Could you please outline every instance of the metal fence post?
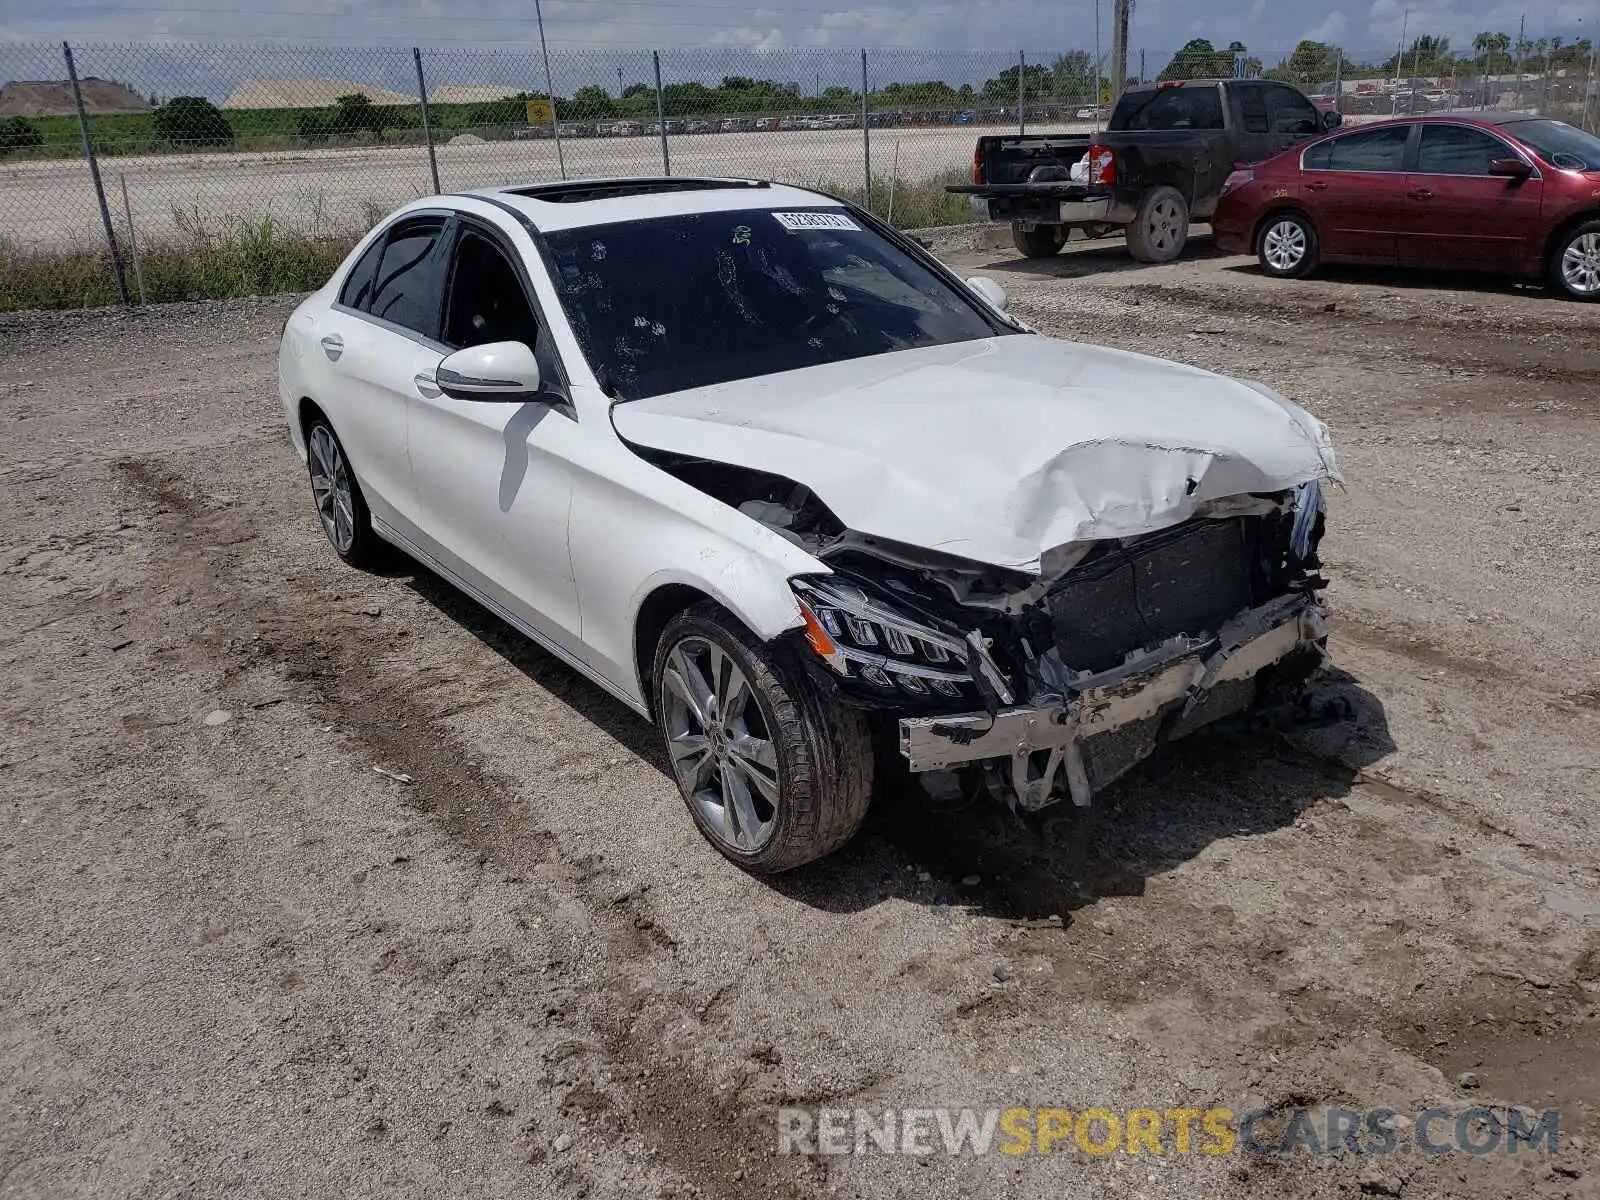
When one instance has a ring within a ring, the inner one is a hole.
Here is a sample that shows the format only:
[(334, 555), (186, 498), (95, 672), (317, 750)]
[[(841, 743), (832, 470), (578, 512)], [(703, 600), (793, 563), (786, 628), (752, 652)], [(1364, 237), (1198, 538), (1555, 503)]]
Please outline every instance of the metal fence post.
[(1336, 52), (1336, 66), (1334, 86), (1334, 110), (1342, 115), (1342, 77), (1343, 57), (1342, 48)]
[(1018, 117), (1019, 135), (1024, 135), (1026, 131), (1025, 102), (1025, 51), (1019, 51), (1018, 68)]
[(90, 170), (92, 182), (97, 198), (120, 300), (126, 306), (129, 300), (125, 271), (105, 193), (70, 44), (64, 41), (63, 50), (79, 121), (84, 152)]
[(540, 0), (535, 0), (537, 22), (551, 117), (551, 127), (558, 158), (558, 166), (562, 180), (567, 179), (555, 100), (555, 95)]
[(124, 209), (125, 218), (128, 228), (128, 240), (140, 305), (144, 307), (148, 302), (142, 272), (142, 268), (125, 172), (119, 172), (119, 179)]
[(652, 51), (658, 120), (663, 168), (663, 174), (671, 176), (670, 159), (664, 104), (664, 98), (659, 51)]
[(433, 191), (436, 195), (442, 192), (434, 142), (431, 126), (428, 96), (425, 80), (420, 48), (413, 47), (413, 52), (421, 109), (422, 124), (426, 143)]
[(862, 83), (861, 116), (863, 140), (865, 198), (864, 206), (872, 212), (872, 179), (870, 141), (868, 60), (867, 52), (864, 47), (861, 52), (861, 77)]

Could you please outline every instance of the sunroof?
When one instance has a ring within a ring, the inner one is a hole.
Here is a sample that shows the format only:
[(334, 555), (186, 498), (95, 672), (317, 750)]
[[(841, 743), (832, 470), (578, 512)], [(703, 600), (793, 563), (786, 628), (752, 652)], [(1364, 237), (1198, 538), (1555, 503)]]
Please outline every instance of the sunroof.
[(580, 202), (661, 193), (738, 188), (766, 188), (771, 185), (767, 181), (705, 178), (648, 178), (547, 183), (518, 188), (506, 189), (508, 193), (554, 203)]

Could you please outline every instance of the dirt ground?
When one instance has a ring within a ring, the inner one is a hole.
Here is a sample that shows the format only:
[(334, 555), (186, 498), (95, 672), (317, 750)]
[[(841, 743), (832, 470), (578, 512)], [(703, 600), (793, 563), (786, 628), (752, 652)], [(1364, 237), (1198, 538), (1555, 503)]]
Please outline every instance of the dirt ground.
[[(1276, 284), (1199, 243), (1179, 265), (1134, 270), (1116, 244), (1092, 244), (1041, 264), (951, 247), (952, 262), (1002, 281), (1019, 313), (1051, 333), (1133, 348), (1272, 383), (1334, 427), (1349, 487), (1332, 494), (1326, 557), (1338, 627), (1315, 721), (1290, 732), (1210, 737), (1169, 748), (1083, 813), (1063, 812), (1034, 828), (989, 805), (952, 811), (908, 795), (881, 795), (860, 839), (816, 868), (768, 882), (741, 875), (696, 836), (644, 722), (418, 568), (367, 576), (342, 569), (323, 540), (275, 401), (275, 345), (291, 300), (0, 318), (0, 883), (0, 1196), (1089, 1197), (1600, 1196), (1600, 312), (1501, 284), (1369, 274)], [(887, 1107), (1384, 1105), (1404, 1112), (1474, 1103), (1562, 1108), (1559, 1154), (1415, 1159), (1084, 1156), (811, 1159), (773, 1154), (775, 1106)]]

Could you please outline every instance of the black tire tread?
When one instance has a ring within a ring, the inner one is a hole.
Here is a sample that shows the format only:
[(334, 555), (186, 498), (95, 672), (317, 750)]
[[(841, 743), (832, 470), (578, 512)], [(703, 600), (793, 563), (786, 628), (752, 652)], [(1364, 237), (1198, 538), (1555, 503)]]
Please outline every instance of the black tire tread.
[(1042, 259), (1057, 256), (1066, 243), (1069, 231), (1059, 226), (1037, 226), (1028, 230), (1019, 222), (1014, 222), (1011, 229), (1014, 246), (1025, 257), (1031, 259)]
[[(1255, 241), (1258, 264), (1264, 274), (1272, 278), (1289, 279), (1302, 279), (1312, 274), (1320, 264), (1320, 238), (1314, 223), (1307, 214), (1297, 210), (1280, 210), (1267, 214), (1258, 224)], [(1286, 217), (1296, 217), (1308, 233), (1308, 252), (1299, 264), (1289, 272), (1278, 272), (1267, 263), (1263, 250), (1264, 239), (1268, 227)]]
[(723, 642), (734, 642), (743, 653), (736, 655), (754, 691), (765, 707), (773, 740), (778, 750), (785, 816), (770, 842), (752, 855), (739, 854), (709, 838), (719, 851), (742, 868), (758, 874), (774, 874), (797, 868), (832, 853), (852, 838), (865, 818), (872, 797), (873, 755), (868, 724), (859, 712), (831, 701), (797, 661), (789, 661), (794, 651), (783, 643), (763, 643), (721, 605), (708, 601), (690, 607), (668, 623), (657, 646), (652, 669), (652, 703), (656, 705), (667, 652), (684, 636), (722, 636)]
[(1582, 295), (1571, 291), (1566, 285), (1561, 268), (1562, 258), (1567, 247), (1574, 239), (1587, 233), (1600, 232), (1600, 220), (1589, 220), (1581, 223), (1568, 231), (1557, 243), (1552, 250), (1547, 268), (1549, 283), (1562, 296), (1578, 302), (1594, 302), (1600, 299), (1600, 295)]
[[(345, 464), (345, 468), (350, 480), (354, 518), (354, 533), (349, 551), (340, 552), (330, 539), (325, 538), (330, 548), (348, 565), (359, 570), (372, 570), (382, 566), (388, 558), (388, 547), (371, 527), (371, 515), (348, 452), (327, 417), (318, 414), (310, 419), (304, 429), (308, 448), (312, 431), (319, 426), (326, 428), (334, 439)], [(317, 528), (322, 529), (320, 514)]]

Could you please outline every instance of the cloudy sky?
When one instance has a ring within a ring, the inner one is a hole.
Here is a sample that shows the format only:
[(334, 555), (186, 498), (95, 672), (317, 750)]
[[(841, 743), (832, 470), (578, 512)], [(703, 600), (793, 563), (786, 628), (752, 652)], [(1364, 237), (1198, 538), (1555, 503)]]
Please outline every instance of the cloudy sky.
[[(545, 0), (546, 31), (553, 45), (635, 47), (916, 47), (943, 50), (1024, 48), (1039, 54), (1095, 45), (1095, 0), (886, 0), (846, 8), (828, 0)], [(398, 41), (446, 46), (503, 45), (534, 37), (530, 0), (107, 0), (0, 0), (0, 41), (256, 38), (355, 44)], [(1410, 35), (1429, 33), (1464, 42), (1485, 28), (1514, 32), (1525, 14), (1529, 35), (1587, 36), (1600, 20), (1600, 0), (1136, 0), (1134, 46), (1155, 56), (1196, 36), (1224, 44), (1237, 37), (1264, 57), (1291, 47), (1303, 36), (1336, 41), (1358, 56), (1393, 48), (1405, 22)], [(1109, 23), (1110, 0), (1102, 0), (1102, 28)]]

